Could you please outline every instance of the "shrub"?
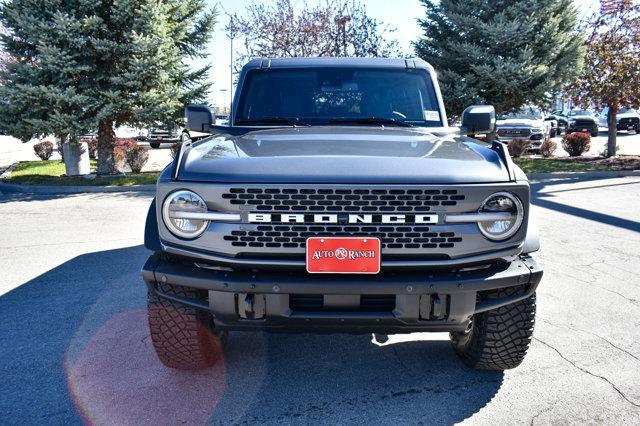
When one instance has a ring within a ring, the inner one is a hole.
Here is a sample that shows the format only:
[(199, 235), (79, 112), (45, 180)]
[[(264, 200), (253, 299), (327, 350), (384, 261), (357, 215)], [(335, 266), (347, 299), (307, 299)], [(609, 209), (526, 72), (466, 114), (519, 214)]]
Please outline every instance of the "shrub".
[(508, 150), (511, 156), (515, 158), (521, 157), (527, 150), (530, 143), (528, 140), (520, 140), (514, 139), (508, 143)]
[(138, 146), (137, 145), (127, 151), (125, 155), (126, 164), (127, 163), (131, 169), (133, 173), (140, 173), (143, 167), (146, 163), (148, 161), (149, 155), (148, 149), (146, 147)]
[(540, 150), (541, 155), (545, 158), (549, 158), (552, 157), (557, 149), (557, 143), (554, 143), (556, 142), (549, 140), (547, 140), (541, 145)]
[(175, 158), (179, 151), (181, 146), (181, 142), (177, 142), (171, 145), (170, 151), (172, 158)]
[(41, 160), (49, 160), (53, 152), (54, 146), (52, 142), (48, 141), (43, 141), (38, 143), (33, 146), (35, 153)]
[(576, 132), (571, 134), (565, 135), (562, 140), (562, 145), (564, 150), (572, 157), (576, 157), (581, 155), (590, 149), (591, 136), (587, 133), (580, 132)]
[(137, 145), (135, 139), (121, 138), (116, 138), (114, 144), (114, 158), (117, 163), (121, 163), (125, 162), (126, 158), (126, 153)]

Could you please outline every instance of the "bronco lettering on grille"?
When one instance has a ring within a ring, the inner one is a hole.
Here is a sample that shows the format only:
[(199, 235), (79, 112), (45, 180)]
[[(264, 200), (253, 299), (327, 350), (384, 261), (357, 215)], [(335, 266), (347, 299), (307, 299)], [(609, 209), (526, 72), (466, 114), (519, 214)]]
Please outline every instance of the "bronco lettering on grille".
[(369, 224), (375, 223), (392, 224), (412, 223), (419, 224), (438, 224), (438, 214), (382, 214), (317, 214), (313, 215), (299, 214), (278, 214), (256, 213), (250, 213), (248, 216), (248, 223), (305, 223), (328, 224), (356, 224), (360, 223)]

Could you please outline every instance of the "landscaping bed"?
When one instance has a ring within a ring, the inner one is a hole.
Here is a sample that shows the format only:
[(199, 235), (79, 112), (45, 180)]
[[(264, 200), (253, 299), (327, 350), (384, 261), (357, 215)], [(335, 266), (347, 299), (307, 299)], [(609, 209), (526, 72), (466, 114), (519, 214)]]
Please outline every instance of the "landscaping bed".
[[(64, 163), (58, 160), (50, 160), (48, 161), (28, 161), (15, 164), (9, 176), (2, 182), (13, 184), (64, 186), (121, 186), (150, 185), (155, 184), (159, 176), (159, 172), (140, 173), (132, 173), (104, 176), (100, 176), (91, 178), (80, 176), (66, 176)], [(91, 160), (91, 170), (94, 171), (96, 166), (95, 160)]]
[(530, 174), (562, 172), (612, 171), (629, 170), (640, 170), (640, 156), (620, 156), (611, 158), (595, 157), (579, 157), (557, 158), (548, 159), (546, 158), (515, 158), (514, 162), (521, 167), (526, 174)]

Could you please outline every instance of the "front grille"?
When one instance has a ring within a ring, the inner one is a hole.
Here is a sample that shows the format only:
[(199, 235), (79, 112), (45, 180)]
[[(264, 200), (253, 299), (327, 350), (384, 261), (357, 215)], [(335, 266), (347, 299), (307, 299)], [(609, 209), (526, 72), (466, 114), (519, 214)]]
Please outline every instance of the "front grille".
[(640, 124), (640, 119), (636, 117), (626, 117), (619, 120), (619, 125), (624, 126), (631, 126)]
[(498, 135), (502, 137), (527, 137), (531, 135), (531, 133), (530, 129), (526, 128), (522, 128), (520, 129), (498, 129)]
[(419, 249), (452, 248), (463, 239), (452, 232), (435, 232), (432, 227), (404, 224), (400, 226), (378, 225), (348, 225), (344, 226), (324, 225), (282, 224), (284, 225), (259, 225), (255, 227), (255, 231), (233, 230), (231, 234), (224, 236), (224, 240), (231, 243), (233, 247), (268, 248), (305, 248), (307, 237), (338, 236), (352, 236), (377, 237), (381, 239), (381, 247), (393, 249)]
[(396, 308), (396, 304), (395, 295), (361, 295), (358, 305), (337, 308), (331, 307), (325, 307), (324, 302), (324, 296), (320, 294), (290, 294), (289, 299), (290, 309), (294, 311), (303, 311), (310, 312), (328, 310), (335, 310), (355, 312), (389, 312)]
[(231, 188), (221, 196), (232, 205), (242, 209), (248, 209), (256, 211), (282, 212), (286, 213), (301, 212), (321, 213), (326, 212), (339, 212), (360, 213), (364, 212), (387, 213), (394, 213), (429, 212), (433, 207), (442, 206), (456, 206), (458, 202), (464, 200), (465, 196), (454, 190), (424, 189), (306, 189), (284, 188)]
[(583, 127), (586, 128), (590, 128), (595, 126), (595, 122), (591, 120), (576, 120), (574, 127), (579, 128)]

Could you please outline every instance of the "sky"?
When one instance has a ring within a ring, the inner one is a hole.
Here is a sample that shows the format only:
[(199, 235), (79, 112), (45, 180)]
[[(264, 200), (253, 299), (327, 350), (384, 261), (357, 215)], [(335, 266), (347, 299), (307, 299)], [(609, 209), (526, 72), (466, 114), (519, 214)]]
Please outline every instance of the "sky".
[[(224, 105), (230, 102), (229, 96), (230, 82), (230, 42), (224, 32), (224, 26), (228, 23), (228, 18), (224, 12), (232, 13), (243, 13), (245, 7), (253, 2), (260, 3), (270, 3), (276, 0), (207, 0), (210, 7), (217, 6), (219, 13), (219, 21), (216, 27), (213, 39), (209, 47), (209, 60), (213, 66), (210, 78), (213, 84), (210, 99), (214, 105)], [(424, 17), (423, 6), (419, 0), (363, 0), (369, 15), (396, 29), (391, 35), (398, 40), (402, 49), (411, 57), (412, 52), (411, 42), (417, 39), (421, 34), (417, 19)], [(598, 4), (599, 0), (573, 0), (581, 13), (586, 14)], [(305, 0), (292, 0), (294, 4), (303, 4)], [(312, 4), (323, 0), (307, 0)], [(226, 92), (220, 91), (226, 89)]]

